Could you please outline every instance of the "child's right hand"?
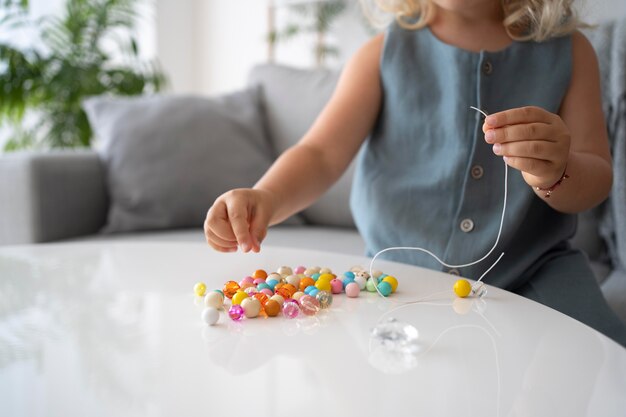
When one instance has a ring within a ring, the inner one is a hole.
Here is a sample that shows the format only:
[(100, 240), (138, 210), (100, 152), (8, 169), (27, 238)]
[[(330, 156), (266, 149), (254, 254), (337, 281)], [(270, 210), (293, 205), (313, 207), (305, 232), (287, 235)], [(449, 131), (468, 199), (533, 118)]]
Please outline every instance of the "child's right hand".
[(209, 245), (219, 252), (235, 252), (238, 246), (245, 252), (253, 251), (259, 253), (261, 241), (265, 238), (269, 224), (276, 206), (273, 194), (269, 191), (253, 189), (236, 189), (227, 192), (218, 197), (208, 212), (204, 225), (205, 236)]

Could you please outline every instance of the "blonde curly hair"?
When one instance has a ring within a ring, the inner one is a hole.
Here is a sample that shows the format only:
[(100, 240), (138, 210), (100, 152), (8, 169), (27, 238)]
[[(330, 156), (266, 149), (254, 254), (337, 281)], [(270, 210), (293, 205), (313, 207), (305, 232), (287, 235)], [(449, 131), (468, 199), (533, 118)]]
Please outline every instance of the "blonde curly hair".
[[(573, 6), (574, 0), (500, 0), (505, 16), (503, 23), (507, 32), (512, 39), (520, 41), (534, 40), (539, 41), (572, 33), (576, 29), (589, 26), (580, 21)], [(401, 27), (408, 29), (419, 29), (428, 25), (434, 17), (436, 9), (431, 0), (361, 0), (362, 8), (372, 24), (379, 26), (389, 23), (389, 19), (381, 16), (380, 11), (387, 17), (392, 16)]]

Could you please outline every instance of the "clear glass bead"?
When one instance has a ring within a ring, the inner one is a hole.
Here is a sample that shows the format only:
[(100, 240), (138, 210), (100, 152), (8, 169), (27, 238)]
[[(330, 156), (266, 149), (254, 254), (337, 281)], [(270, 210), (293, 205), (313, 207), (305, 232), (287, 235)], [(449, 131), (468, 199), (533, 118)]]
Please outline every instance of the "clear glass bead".
[(475, 283), (472, 289), (472, 294), (477, 297), (480, 298), (484, 297), (487, 294), (488, 290), (486, 285), (482, 282), (478, 282), (476, 283)]

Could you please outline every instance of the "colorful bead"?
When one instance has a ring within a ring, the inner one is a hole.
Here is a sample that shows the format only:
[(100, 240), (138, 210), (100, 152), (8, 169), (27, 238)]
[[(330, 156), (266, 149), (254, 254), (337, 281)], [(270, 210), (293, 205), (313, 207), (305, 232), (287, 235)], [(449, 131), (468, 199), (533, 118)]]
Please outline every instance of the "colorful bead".
[(321, 281), (330, 283), (331, 280), (336, 278), (337, 277), (333, 274), (329, 273), (322, 273), (318, 278), (317, 282)]
[(292, 297), (294, 300), (299, 301), (302, 296), (307, 295), (303, 292), (299, 291), (295, 293), (294, 293)]
[(279, 284), (280, 281), (276, 279), (272, 278), (265, 281), (266, 285), (268, 285), (270, 289), (274, 290), (276, 285)]
[(315, 282), (319, 279), (320, 275), (319, 273), (313, 273), (311, 276), (311, 277)]
[(384, 275), (382, 271), (378, 270), (373, 270), (372, 272), (372, 276), (377, 279), (378, 279), (383, 275)]
[(254, 318), (258, 316), (262, 308), (261, 302), (257, 298), (251, 297), (253, 298), (247, 298), (241, 301), (241, 306), (244, 311), (245, 316), (248, 318)]
[(253, 277), (256, 278), (260, 278), (264, 279), (267, 278), (268, 275), (266, 271), (262, 269), (258, 269), (253, 273)]
[(345, 288), (350, 282), (354, 282), (354, 279), (349, 277), (344, 276), (342, 280), (341, 280), (343, 288)]
[(294, 271), (295, 274), (304, 274), (304, 273), (306, 269), (304, 266), (299, 266), (295, 268)]
[(312, 278), (308, 277), (305, 277), (300, 280), (299, 289), (301, 291), (305, 291), (305, 289), (311, 286), (314, 286), (315, 282)]
[(382, 280), (382, 282), (387, 282), (391, 285), (392, 289), (392, 293), (396, 292), (396, 290), (398, 286), (398, 282), (396, 278), (392, 276), (386, 275)]
[(285, 300), (286, 299), (279, 294), (275, 294), (269, 298), (271, 299), (269, 300), (273, 300), (277, 302), (282, 306)]
[(460, 279), (455, 282), (453, 289), (457, 296), (464, 298), (468, 296), (470, 294), (471, 290), (471, 286), (469, 282), (465, 279)]
[(286, 288), (283, 286), (286, 284), (283, 284), (275, 289), (275, 293), (280, 295), (285, 299), (292, 297), (290, 291)]
[(253, 286), (252, 286), (244, 289), (244, 292), (250, 296), (252, 296), (258, 292), (257, 288)]
[(379, 292), (385, 297), (389, 296), (390, 295), (392, 291), (392, 287), (390, 283), (389, 282), (381, 281), (377, 286)]
[(206, 284), (202, 283), (203, 282), (199, 282), (194, 285), (194, 293), (198, 296), (204, 296), (206, 291)]
[(338, 294), (342, 292), (343, 292), (344, 285), (342, 281), (336, 278), (330, 281), (331, 291), (334, 294)]
[(292, 299), (286, 299), (284, 303), (283, 302), (282, 311), (284, 316), (290, 319), (296, 318), (299, 315), (300, 309), (298, 302)]
[(264, 308), (265, 313), (270, 317), (273, 317), (277, 316), (281, 309), (281, 305), (280, 303), (273, 299), (269, 299), (265, 305)]
[(300, 283), (301, 279), (298, 275), (294, 274), (287, 276), (286, 279), (287, 283), (297, 288), (299, 288)]
[(290, 267), (286, 266), (281, 266), (276, 272), (282, 276), (286, 276), (294, 274), (293, 273), (292, 269)]
[(265, 283), (265, 279), (261, 278), (256, 278), (253, 283), (257, 286), (261, 284), (264, 284)]
[(350, 279), (354, 280), (355, 276), (354, 272), (350, 271), (347, 271), (343, 273), (344, 277), (346, 277)]
[(332, 274), (332, 272), (330, 268), (324, 267), (325, 268), (321, 268), (319, 271), (320, 274)]
[(371, 278), (367, 280), (366, 285), (366, 290), (369, 292), (376, 292), (376, 283), (375, 285), (373, 278), (372, 280)]
[(232, 300), (232, 305), (239, 305), (244, 299), (249, 297), (249, 296), (246, 292), (239, 290), (233, 295)]
[(308, 295), (312, 291), (316, 289), (317, 288), (313, 285), (310, 285), (305, 288), (304, 293)]
[(261, 304), (262, 307), (266, 304), (269, 299), (269, 296), (261, 292), (254, 294), (253, 297), (258, 300)]
[(307, 295), (303, 295), (299, 300), (300, 308), (303, 314), (311, 316), (316, 314), (321, 308), (319, 300), (314, 297)]
[(240, 289), (240, 287), (238, 283), (234, 281), (229, 281), (224, 284), (223, 289), (224, 296), (230, 299), (232, 299), (233, 295)]
[(331, 290), (331, 286), (330, 281), (322, 280), (321, 277), (318, 280), (315, 285), (317, 289), (318, 289), (321, 291), (326, 291), (330, 292)]
[(212, 292), (207, 293), (204, 299), (204, 304), (205, 302), (206, 307), (211, 307), (217, 309), (222, 308), (223, 304), (224, 297), (221, 293), (216, 291), (212, 291)]
[(320, 303), (320, 307), (323, 309), (329, 308), (332, 303), (333, 297), (331, 293), (326, 291), (319, 291), (315, 296), (315, 297)]
[(313, 268), (306, 268), (304, 272), (305, 275), (310, 277), (314, 274), (318, 272), (318, 271)]
[(260, 291), (264, 289), (269, 289), (271, 292), (271, 287), (266, 283), (264, 282), (257, 285), (257, 289)]
[(367, 282), (367, 278), (366, 280), (364, 277), (358, 276), (354, 278), (354, 282), (356, 282), (359, 286), (360, 290), (365, 290)]
[(241, 321), (244, 316), (244, 309), (239, 305), (232, 305), (229, 309), (228, 314), (230, 318), (234, 321)]
[(211, 326), (216, 324), (219, 319), (219, 313), (217, 309), (211, 307), (207, 307), (202, 311), (201, 316), (202, 320), (206, 323)]
[(260, 293), (262, 293), (268, 296), (269, 297), (273, 296), (274, 294), (272, 290), (268, 288), (264, 288), (260, 290)]
[(307, 295), (309, 295), (314, 297), (321, 291), (317, 288), (315, 287), (309, 291)]
[(353, 298), (355, 298), (359, 296), (360, 290), (359, 284), (355, 282), (351, 282), (346, 286), (345, 291), (347, 296)]

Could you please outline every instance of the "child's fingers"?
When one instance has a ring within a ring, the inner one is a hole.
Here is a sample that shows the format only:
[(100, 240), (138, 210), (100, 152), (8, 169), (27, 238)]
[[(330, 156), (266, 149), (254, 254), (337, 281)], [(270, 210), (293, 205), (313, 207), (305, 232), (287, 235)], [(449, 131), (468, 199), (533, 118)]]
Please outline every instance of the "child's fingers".
[(260, 251), (260, 245), (267, 233), (267, 228), (269, 223), (270, 215), (268, 211), (264, 209), (262, 205), (258, 205), (256, 209), (250, 225), (250, 231), (252, 238), (253, 247), (251, 248), (256, 252)]
[(249, 215), (247, 202), (240, 199), (236, 200), (226, 204), (228, 219), (233, 232), (239, 245), (244, 252), (248, 252), (252, 247), (248, 221)]
[(485, 118), (485, 125), (489, 128), (496, 128), (504, 126), (511, 125), (535, 122), (541, 122), (551, 124), (554, 120), (554, 115), (551, 113), (541, 108), (533, 106), (516, 108), (492, 114)]
[(531, 158), (548, 161), (553, 161), (555, 152), (554, 151), (555, 146), (550, 142), (543, 140), (523, 140), (515, 142), (495, 143), (493, 146), (493, 152), (497, 155), (512, 157), (516, 157)]
[(522, 157), (508, 156), (504, 156), (505, 162), (511, 167), (527, 173), (537, 177), (544, 177), (551, 174), (554, 170), (554, 166), (551, 162), (539, 159)]
[(557, 139), (552, 139), (551, 129), (550, 125), (543, 123), (527, 123), (523, 124), (511, 125), (499, 128), (488, 129), (485, 133), (485, 140), (489, 143), (498, 143), (520, 141), (537, 140), (554, 141)]
[(205, 231), (205, 235), (208, 241), (212, 242), (219, 246), (223, 248), (232, 249), (237, 249), (237, 240), (227, 240), (222, 238), (215, 233), (210, 229)]

